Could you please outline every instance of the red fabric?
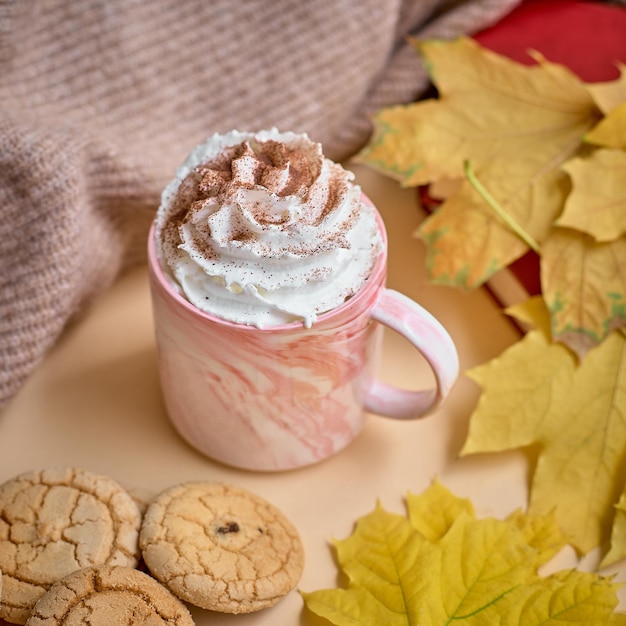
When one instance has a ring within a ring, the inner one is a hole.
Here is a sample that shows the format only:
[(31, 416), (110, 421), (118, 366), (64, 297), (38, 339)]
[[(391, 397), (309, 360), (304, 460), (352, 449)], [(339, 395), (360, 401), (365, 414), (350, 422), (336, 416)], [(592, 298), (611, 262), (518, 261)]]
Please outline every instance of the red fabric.
[(565, 65), (586, 82), (594, 82), (614, 80), (620, 75), (616, 62), (626, 63), (626, 7), (587, 1), (557, 0), (527, 0), (496, 24), (473, 37), (483, 46), (519, 62), (527, 64), (535, 63), (527, 51), (531, 48), (542, 53), (547, 60)]

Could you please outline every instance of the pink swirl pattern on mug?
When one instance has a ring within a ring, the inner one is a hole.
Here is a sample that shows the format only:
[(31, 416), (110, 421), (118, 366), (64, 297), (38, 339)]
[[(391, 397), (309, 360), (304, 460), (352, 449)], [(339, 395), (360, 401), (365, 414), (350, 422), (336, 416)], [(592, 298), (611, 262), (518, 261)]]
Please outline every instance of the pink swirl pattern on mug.
[[(369, 370), (378, 359), (382, 327), (371, 323), (369, 310), (373, 304), (353, 302), (330, 320), (321, 319), (310, 329), (292, 325), (266, 330), (227, 323), (209, 324), (191, 306), (173, 298), (167, 287), (153, 277), (154, 303), (162, 389), (168, 413), (183, 438), (208, 456), (230, 465), (252, 469), (286, 469), (313, 463), (333, 454), (353, 440), (363, 426), (363, 398), (374, 373)], [(366, 297), (373, 302), (377, 293), (373, 289)]]

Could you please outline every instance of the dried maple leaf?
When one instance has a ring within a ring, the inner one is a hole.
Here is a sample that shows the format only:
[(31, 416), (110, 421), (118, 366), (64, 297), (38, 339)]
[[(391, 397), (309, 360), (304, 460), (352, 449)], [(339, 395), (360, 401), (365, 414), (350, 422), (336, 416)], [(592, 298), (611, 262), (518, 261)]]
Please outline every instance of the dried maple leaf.
[(618, 79), (606, 82), (602, 82), (586, 84), (585, 87), (603, 114), (607, 114), (626, 101), (626, 66), (618, 62), (617, 66), (620, 71), (620, 75)]
[(599, 121), (597, 125), (588, 132), (584, 137), (585, 141), (593, 144), (610, 148), (626, 148), (626, 101), (620, 104), (603, 118)]
[(615, 507), (615, 516), (612, 528), (610, 544), (610, 549), (602, 560), (601, 567), (605, 567), (626, 558), (626, 487)]
[[(580, 150), (583, 135), (600, 120), (600, 112), (582, 82), (565, 67), (547, 62), (537, 54), (537, 66), (524, 66), (482, 48), (470, 39), (462, 38), (452, 42), (431, 41), (415, 44), (426, 63), (439, 93), (438, 99), (381, 110), (374, 118), (375, 130), (371, 141), (358, 156), (359, 160), (399, 179), (407, 186), (463, 177), (465, 162), (471, 162), (477, 176), (502, 208), (539, 243), (548, 235), (552, 223), (560, 212), (569, 189), (568, 177), (558, 166)], [(528, 245), (516, 236), (467, 181), (421, 227), (420, 236), (427, 242), (430, 277), (435, 281), (470, 288), (480, 285), (496, 271), (528, 251)]]
[(440, 484), (436, 483), (422, 494), (407, 496), (408, 517), (387, 513), (380, 505), (371, 513), (358, 520), (353, 535), (346, 539), (334, 542), (340, 567), (349, 579), (348, 588), (323, 590), (302, 594), (308, 609), (338, 625), (444, 626), (453, 623), (468, 626), (497, 623), (502, 626), (577, 623), (593, 626), (614, 623), (617, 585), (598, 575), (576, 571), (560, 572), (542, 579), (536, 570), (563, 545), (563, 537), (550, 516), (535, 517), (517, 511), (503, 521), (492, 518), (476, 519), (470, 502), (456, 497)]
[(555, 228), (542, 246), (541, 275), (541, 289), (551, 314), (552, 339), (564, 343), (582, 358), (592, 348), (604, 340), (610, 332), (626, 326), (626, 237), (603, 243), (598, 243), (585, 233), (563, 228)]
[(475, 518), (475, 511), (473, 505), (469, 499), (456, 497), (436, 479), (422, 496), (416, 496), (410, 493), (407, 497), (407, 513), (413, 527), (428, 541), (437, 542), (449, 531), (455, 519), (465, 514)]
[(462, 451), (464, 455), (475, 453), (538, 446), (539, 455), (532, 481), (529, 510), (537, 515), (554, 511), (559, 525), (579, 552), (586, 553), (608, 539), (614, 506), (619, 496), (624, 477), (622, 468), (626, 459), (626, 423), (623, 419), (623, 409), (626, 405), (626, 337), (619, 331), (611, 334), (578, 365), (572, 354), (564, 346), (551, 342), (545, 330), (548, 323), (548, 311), (533, 301), (533, 309), (521, 307), (525, 320), (538, 316), (540, 329), (533, 330), (493, 361), (473, 369), (468, 373), (483, 389), (478, 405), (471, 417), (469, 434)]
[(574, 158), (562, 166), (571, 177), (573, 188), (566, 201), (564, 211), (557, 221), (558, 225), (573, 228), (589, 234), (597, 240), (602, 242), (613, 241), (626, 233), (626, 157), (626, 151), (618, 150), (600, 149), (595, 151), (587, 158)]
[[(470, 290), (482, 285), (498, 270), (505, 267), (529, 250), (527, 244), (512, 232), (485, 203), (483, 199), (470, 184), (464, 182), (458, 192), (445, 201), (438, 210), (423, 223), (418, 233), (427, 246), (427, 268), (431, 282), (459, 287)], [(544, 227), (555, 218), (556, 213), (536, 214), (542, 224), (528, 230), (541, 238), (545, 237)], [(551, 202), (538, 189), (536, 198), (544, 198), (546, 209), (550, 211)], [(559, 190), (559, 184), (555, 180), (553, 189)], [(562, 202), (564, 195), (559, 197), (558, 203)]]

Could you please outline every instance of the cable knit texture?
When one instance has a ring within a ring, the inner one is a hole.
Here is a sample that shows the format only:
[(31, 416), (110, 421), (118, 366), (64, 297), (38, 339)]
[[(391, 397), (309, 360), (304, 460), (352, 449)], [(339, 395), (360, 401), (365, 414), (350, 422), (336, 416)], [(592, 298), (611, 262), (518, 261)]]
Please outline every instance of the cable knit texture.
[(428, 77), (406, 39), (408, 35), (449, 38), (472, 33), (491, 24), (510, 11), (520, 0), (316, 0), (308, 3), (289, 0), (151, 0), (0, 0), (0, 365), (0, 408), (5, 407), (71, 320), (126, 267), (143, 260), (148, 227), (158, 205), (161, 191), (190, 150), (214, 132), (270, 128), (309, 133), (335, 161), (347, 158), (365, 144), (370, 132), (370, 115), (380, 107), (416, 100), (428, 87)]

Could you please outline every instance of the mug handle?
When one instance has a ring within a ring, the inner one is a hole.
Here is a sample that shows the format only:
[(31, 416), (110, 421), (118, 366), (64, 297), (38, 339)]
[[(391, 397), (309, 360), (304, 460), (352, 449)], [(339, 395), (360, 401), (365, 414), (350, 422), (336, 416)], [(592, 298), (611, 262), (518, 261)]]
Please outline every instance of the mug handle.
[(375, 379), (365, 396), (364, 405), (366, 410), (384, 416), (399, 419), (409, 419), (422, 416), (435, 410), (447, 396), (459, 373), (459, 361), (456, 348), (450, 336), (438, 320), (418, 304), (406, 296), (394, 290), (382, 288), (371, 314), (372, 319), (388, 327), (407, 339), (423, 356), (431, 367), (436, 379), (436, 388), (417, 391), (402, 389)]

